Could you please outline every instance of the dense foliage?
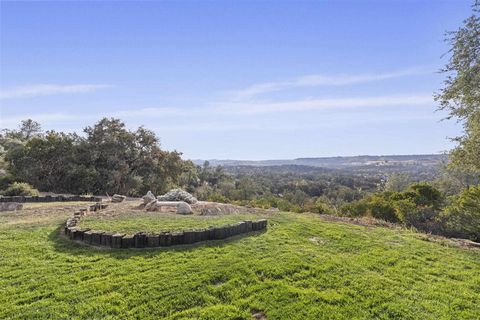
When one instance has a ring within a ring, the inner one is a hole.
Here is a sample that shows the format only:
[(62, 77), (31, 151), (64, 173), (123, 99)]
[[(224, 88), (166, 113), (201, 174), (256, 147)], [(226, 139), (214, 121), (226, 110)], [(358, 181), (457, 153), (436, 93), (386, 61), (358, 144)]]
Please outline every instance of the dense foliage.
[(310, 173), (297, 173), (291, 170), (285, 172), (266, 167), (258, 168), (252, 167), (248, 170), (235, 168), (229, 172), (221, 167), (211, 167), (207, 161), (203, 166), (196, 169), (197, 183), (196, 187), (191, 189), (199, 199), (222, 202), (233, 202), (239, 204), (265, 208), (273, 207), (283, 211), (327, 213), (334, 213), (343, 203), (361, 199), (366, 193), (376, 191), (380, 182), (379, 177), (367, 177), (333, 171)]
[(437, 94), (436, 98), (440, 104), (440, 108), (449, 112), (449, 118), (455, 118), (463, 124), (465, 134), (455, 139), (458, 143), (457, 147), (451, 152), (451, 164), (453, 167), (460, 168), (467, 171), (480, 173), (480, 18), (479, 14), (480, 10), (480, 2), (477, 1), (473, 7), (473, 14), (469, 18), (465, 20), (463, 26), (456, 31), (448, 33), (447, 40), (450, 46), (450, 58), (448, 63), (442, 71), (446, 74), (446, 79), (444, 83), (444, 88)]
[(406, 191), (398, 192), (387, 191), (370, 195), (363, 199), (343, 206), (340, 211), (343, 215), (356, 217), (361, 216), (368, 216), (392, 222), (400, 222), (408, 226), (422, 227), (426, 223), (431, 222), (442, 205), (444, 200), (442, 195), (437, 189), (426, 183), (414, 183)]
[(450, 236), (465, 238), (469, 238), (476, 241), (480, 241), (480, 186), (473, 186), (464, 190), (458, 195), (452, 197), (451, 204), (447, 206), (440, 216), (439, 218), (442, 223), (443, 233)]
[(24, 121), (18, 130), (4, 130), (0, 138), (0, 143), (5, 151), (4, 157), (8, 164), (8, 170), (15, 180), (27, 182), (41, 190), (48, 191), (80, 194), (85, 193), (101, 194), (110, 193), (119, 193), (129, 195), (141, 195), (150, 190), (157, 193), (164, 192), (177, 183), (187, 164), (181, 158), (179, 152), (168, 152), (160, 149), (159, 140), (154, 133), (141, 127), (134, 131), (127, 130), (121, 120), (104, 118), (92, 127), (87, 127), (84, 131), (87, 136), (83, 137), (76, 134), (51, 131), (42, 134), (39, 125), (33, 126), (31, 120)]

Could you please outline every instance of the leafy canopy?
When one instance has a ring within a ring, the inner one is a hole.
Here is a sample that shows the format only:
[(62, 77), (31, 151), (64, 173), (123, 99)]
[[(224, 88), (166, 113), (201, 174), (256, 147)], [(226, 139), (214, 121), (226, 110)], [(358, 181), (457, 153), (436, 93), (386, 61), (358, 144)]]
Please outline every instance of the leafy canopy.
[(447, 64), (441, 71), (446, 74), (444, 86), (435, 97), (440, 104), (440, 109), (450, 112), (448, 118), (456, 118), (464, 126), (464, 134), (454, 139), (457, 143), (457, 147), (451, 152), (451, 166), (470, 172), (480, 173), (480, 19), (479, 15), (480, 9), (480, 2), (476, 1), (473, 7), (473, 14), (465, 20), (463, 26), (456, 31), (447, 33), (447, 41), (451, 47), (449, 51), (450, 58)]

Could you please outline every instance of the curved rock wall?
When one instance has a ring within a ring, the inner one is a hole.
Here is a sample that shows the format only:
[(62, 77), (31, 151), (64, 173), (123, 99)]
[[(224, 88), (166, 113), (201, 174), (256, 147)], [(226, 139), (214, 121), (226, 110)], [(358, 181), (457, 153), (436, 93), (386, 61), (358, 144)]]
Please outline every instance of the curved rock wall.
[(67, 220), (64, 230), (65, 235), (72, 240), (80, 241), (86, 244), (114, 248), (134, 248), (157, 247), (165, 247), (177, 245), (186, 245), (209, 240), (220, 240), (237, 235), (257, 231), (263, 230), (267, 228), (267, 220), (263, 219), (256, 221), (244, 221), (234, 224), (217, 227), (212, 227), (205, 229), (181, 231), (177, 232), (162, 232), (155, 234), (140, 232), (133, 235), (128, 235), (121, 233), (98, 231), (77, 227), (82, 216), (86, 215), (92, 211), (97, 211), (106, 207), (106, 205), (100, 204), (96, 204), (85, 209), (75, 212), (73, 216)]

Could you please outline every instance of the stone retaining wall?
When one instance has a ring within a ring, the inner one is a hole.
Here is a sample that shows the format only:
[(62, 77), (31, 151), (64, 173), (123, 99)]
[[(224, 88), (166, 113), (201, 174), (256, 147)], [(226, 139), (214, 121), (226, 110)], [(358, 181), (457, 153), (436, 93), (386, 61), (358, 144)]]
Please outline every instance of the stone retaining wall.
[(5, 197), (0, 197), (0, 202), (15, 202), (19, 203), (32, 202), (61, 202), (78, 201), (97, 202), (101, 202), (103, 198), (90, 196), (91, 197), (81, 196), (9, 196)]
[(151, 233), (139, 232), (133, 235), (128, 235), (120, 233), (97, 231), (86, 228), (77, 227), (82, 216), (88, 215), (91, 211), (97, 211), (107, 207), (103, 204), (98, 203), (76, 212), (66, 222), (64, 230), (65, 236), (72, 240), (80, 241), (88, 245), (101, 246), (113, 248), (135, 248), (158, 247), (167, 247), (177, 245), (186, 245), (209, 240), (222, 240), (237, 235), (267, 229), (267, 220), (263, 219), (256, 221), (244, 221), (234, 224), (195, 230), (191, 230), (175, 232), (163, 232), (152, 234)]

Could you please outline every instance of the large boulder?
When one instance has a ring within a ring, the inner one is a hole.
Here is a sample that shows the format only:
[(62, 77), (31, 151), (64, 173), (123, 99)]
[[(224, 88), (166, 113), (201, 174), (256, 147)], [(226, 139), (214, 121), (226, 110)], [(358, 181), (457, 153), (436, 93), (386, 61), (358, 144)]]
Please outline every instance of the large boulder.
[(183, 201), (153, 201), (147, 205), (145, 209), (148, 211), (156, 211), (166, 213), (187, 214), (191, 214), (193, 213), (192, 209), (189, 204)]
[(23, 204), (14, 202), (3, 202), (1, 203), (0, 204), (0, 212), (3, 211), (11, 211), (20, 210), (23, 208)]
[(157, 197), (157, 200), (162, 201), (183, 201), (189, 204), (193, 204), (197, 203), (197, 199), (194, 196), (187, 192), (183, 190), (179, 189), (173, 189), (165, 194)]
[(124, 201), (126, 198), (126, 196), (117, 194), (114, 194), (112, 197), (111, 201), (115, 203), (119, 203)]
[(177, 214), (192, 214), (193, 212), (191, 207), (188, 203), (184, 202), (179, 202), (179, 204), (177, 208)]
[(143, 197), (144, 205), (146, 205), (156, 199), (154, 195), (151, 191), (148, 191), (146, 195), (144, 196)]

